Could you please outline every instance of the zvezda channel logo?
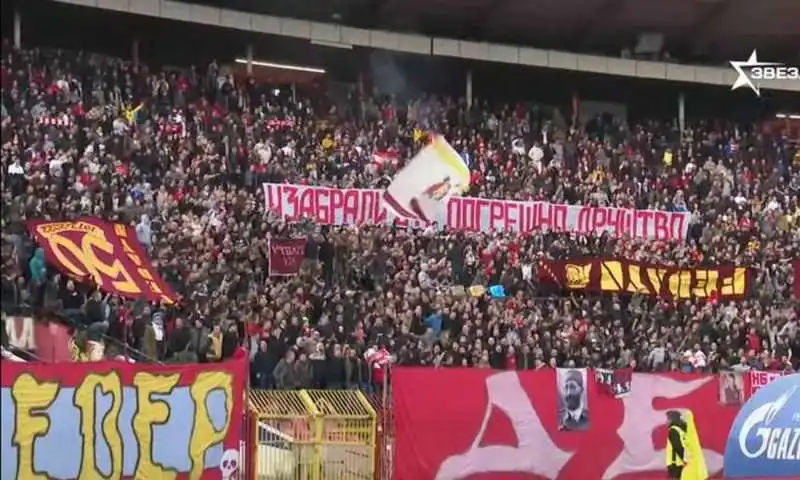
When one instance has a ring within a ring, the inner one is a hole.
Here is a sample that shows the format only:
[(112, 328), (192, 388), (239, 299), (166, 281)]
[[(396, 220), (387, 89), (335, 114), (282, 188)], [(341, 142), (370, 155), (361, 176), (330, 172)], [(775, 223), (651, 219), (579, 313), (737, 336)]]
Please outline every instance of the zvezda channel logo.
[(729, 62), (733, 69), (738, 73), (738, 77), (732, 86), (732, 90), (736, 90), (740, 88), (747, 87), (751, 89), (756, 95), (761, 96), (761, 88), (769, 88), (769, 84), (778, 81), (782, 81), (786, 80), (791, 81), (800, 82), (800, 66), (796, 65), (787, 65), (783, 63), (759, 61), (757, 52), (754, 48), (749, 58), (745, 61), (731, 61)]

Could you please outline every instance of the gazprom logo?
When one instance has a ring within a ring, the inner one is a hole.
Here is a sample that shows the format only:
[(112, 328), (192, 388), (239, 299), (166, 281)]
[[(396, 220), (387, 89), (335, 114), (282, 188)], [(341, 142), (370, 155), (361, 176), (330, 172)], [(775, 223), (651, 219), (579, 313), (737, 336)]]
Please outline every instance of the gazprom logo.
[[(774, 426), (774, 421), (799, 388), (794, 386), (775, 400), (759, 407), (753, 411), (745, 421), (739, 434), (738, 440), (741, 451), (746, 457), (753, 459), (761, 457), (772, 460), (800, 460), (800, 428), (790, 428)], [(759, 439), (757, 448), (751, 449), (748, 445), (748, 439), (752, 434)], [(797, 417), (796, 412), (792, 417)]]

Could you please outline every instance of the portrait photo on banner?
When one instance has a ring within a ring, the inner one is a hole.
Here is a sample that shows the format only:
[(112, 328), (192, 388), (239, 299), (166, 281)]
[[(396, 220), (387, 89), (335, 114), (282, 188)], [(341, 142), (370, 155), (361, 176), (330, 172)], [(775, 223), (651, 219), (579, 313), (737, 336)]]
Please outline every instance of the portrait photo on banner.
[(719, 396), (720, 404), (725, 405), (742, 405), (745, 400), (745, 387), (744, 376), (741, 372), (727, 371), (719, 372)]
[(395, 176), (382, 197), (386, 206), (399, 216), (409, 220), (418, 220), (428, 223), (437, 222), (441, 223), (446, 217), (447, 203), (451, 196), (462, 194), (468, 190), (470, 181), (470, 173), (467, 165), (458, 153), (448, 143), (442, 136), (435, 136), (430, 143), (416, 154)]
[(587, 369), (557, 368), (558, 421), (560, 430), (577, 431), (588, 430), (590, 421), (587, 389)]

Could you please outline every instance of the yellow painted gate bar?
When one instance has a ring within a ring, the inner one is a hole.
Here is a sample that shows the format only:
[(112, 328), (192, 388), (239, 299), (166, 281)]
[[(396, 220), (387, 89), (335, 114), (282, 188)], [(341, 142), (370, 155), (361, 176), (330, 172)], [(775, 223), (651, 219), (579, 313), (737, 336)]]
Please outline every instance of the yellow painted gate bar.
[(254, 475), (257, 480), (374, 480), (376, 471), (375, 454), (377, 415), (367, 398), (359, 390), (300, 390), (296, 391), (250, 390), (249, 395), (249, 407), (253, 424), (251, 428), (252, 455)]

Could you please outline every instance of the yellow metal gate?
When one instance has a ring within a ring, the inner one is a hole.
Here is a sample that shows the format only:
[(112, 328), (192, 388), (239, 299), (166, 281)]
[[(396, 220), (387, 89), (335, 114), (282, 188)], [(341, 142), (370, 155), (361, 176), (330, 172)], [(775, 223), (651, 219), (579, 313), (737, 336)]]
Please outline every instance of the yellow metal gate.
[(359, 390), (303, 390), (295, 391), (251, 390), (249, 394), (250, 432), (250, 448), (248, 453), (254, 479), (262, 480), (374, 480), (376, 471), (375, 453), (377, 420), (376, 412), (366, 397)]

